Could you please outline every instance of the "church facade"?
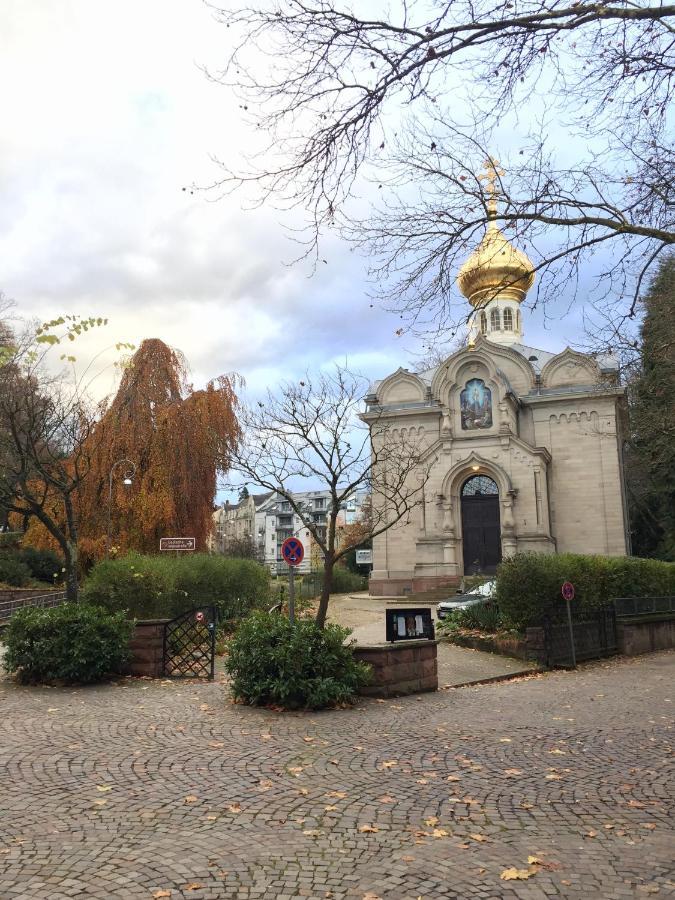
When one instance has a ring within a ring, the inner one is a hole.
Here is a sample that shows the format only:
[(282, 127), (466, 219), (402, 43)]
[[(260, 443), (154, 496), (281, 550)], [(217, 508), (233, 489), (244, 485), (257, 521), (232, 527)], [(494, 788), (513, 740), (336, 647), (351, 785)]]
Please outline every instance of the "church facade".
[(469, 327), (469, 343), (435, 368), (418, 374), (402, 368), (372, 386), (363, 419), (387, 439), (413, 448), (418, 460), (419, 502), (404, 519), (374, 539), (370, 593), (396, 596), (441, 585), (463, 574), (493, 573), (501, 559), (517, 552), (570, 552), (625, 555), (629, 549), (622, 463), (625, 399), (615, 360), (578, 353), (568, 348), (556, 354), (524, 345), (520, 304), (534, 281), (533, 266), (525, 255), (513, 247), (491, 220), (482, 243), (459, 271), (458, 285), (473, 307)]

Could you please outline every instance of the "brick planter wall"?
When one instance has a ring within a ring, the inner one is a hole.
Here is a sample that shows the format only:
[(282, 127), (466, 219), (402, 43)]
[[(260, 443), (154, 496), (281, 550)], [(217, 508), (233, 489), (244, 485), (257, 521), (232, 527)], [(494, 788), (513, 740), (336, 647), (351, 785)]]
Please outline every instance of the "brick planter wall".
[(131, 660), (127, 667), (127, 674), (138, 676), (163, 677), (163, 645), (164, 625), (168, 619), (137, 621), (130, 640)]
[(663, 619), (638, 620), (617, 620), (617, 637), (619, 652), (625, 655), (632, 656), (664, 649), (675, 648), (675, 618), (661, 618)]
[(362, 689), (360, 693), (367, 696), (382, 697), (392, 697), (415, 693), (434, 691), (438, 689), (437, 661), (437, 641), (419, 640), (382, 645), (360, 646), (354, 647), (354, 657), (372, 666), (373, 676), (371, 683)]

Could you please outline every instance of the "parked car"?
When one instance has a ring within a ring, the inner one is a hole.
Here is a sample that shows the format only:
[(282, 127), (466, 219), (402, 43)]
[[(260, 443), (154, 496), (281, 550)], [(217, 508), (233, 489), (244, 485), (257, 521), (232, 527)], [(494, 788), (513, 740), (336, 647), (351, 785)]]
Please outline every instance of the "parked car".
[(439, 619), (443, 619), (450, 615), (454, 611), (466, 609), (479, 604), (486, 603), (490, 601), (496, 589), (496, 580), (492, 579), (470, 590), (470, 591), (442, 601), (437, 604), (437, 614)]

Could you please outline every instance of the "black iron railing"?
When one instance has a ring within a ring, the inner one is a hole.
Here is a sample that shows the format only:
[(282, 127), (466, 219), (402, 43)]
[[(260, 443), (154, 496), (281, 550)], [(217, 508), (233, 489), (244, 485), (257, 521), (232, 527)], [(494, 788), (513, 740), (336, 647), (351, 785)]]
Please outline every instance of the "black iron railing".
[(28, 607), (47, 608), (58, 606), (66, 600), (66, 592), (65, 591), (55, 591), (31, 597), (13, 597), (9, 599), (0, 600), (0, 622), (7, 621), (15, 613), (21, 609)]
[(616, 612), (617, 618), (631, 618), (664, 615), (675, 615), (675, 596), (653, 596), (649, 597), (637, 597), (617, 598), (613, 601)]
[(163, 646), (163, 674), (169, 677), (200, 677), (213, 679), (215, 672), (215, 648), (217, 617), (217, 612), (214, 606), (205, 606), (188, 611), (165, 624)]

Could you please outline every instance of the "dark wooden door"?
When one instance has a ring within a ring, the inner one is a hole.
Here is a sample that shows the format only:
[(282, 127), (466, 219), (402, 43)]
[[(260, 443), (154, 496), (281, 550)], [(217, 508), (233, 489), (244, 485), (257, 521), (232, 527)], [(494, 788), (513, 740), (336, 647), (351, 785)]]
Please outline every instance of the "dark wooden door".
[(464, 574), (486, 573), (493, 574), (501, 558), (499, 499), (498, 495), (475, 495), (471, 496), (463, 496), (461, 501), (464, 569)]

